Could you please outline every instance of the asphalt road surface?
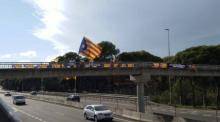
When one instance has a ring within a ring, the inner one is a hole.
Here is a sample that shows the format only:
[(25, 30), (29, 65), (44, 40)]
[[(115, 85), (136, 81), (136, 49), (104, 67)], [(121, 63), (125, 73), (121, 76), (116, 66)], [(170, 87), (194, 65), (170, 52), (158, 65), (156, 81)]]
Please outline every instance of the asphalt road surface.
[[(107, 100), (102, 98), (101, 100), (96, 98), (96, 99), (93, 97), (88, 98), (82, 97), (81, 98), (80, 102), (86, 105), (89, 104), (103, 104), (107, 106), (112, 108), (113, 109), (118, 108), (122, 109), (124, 108), (135, 111), (137, 110), (136, 106), (137, 107), (136, 103), (131, 103), (128, 101), (122, 100), (124, 101), (116, 100)], [(37, 97), (48, 98), (58, 99), (62, 100), (66, 100), (66, 97), (58, 96), (43, 95), (39, 95), (38, 93)], [(21, 94), (29, 95), (31, 94), (28, 93), (23, 93)], [(18, 93), (20, 94), (22, 93)]]
[[(176, 108), (176, 113), (175, 111), (175, 107), (166, 105), (159, 104), (157, 105), (148, 105), (147, 107), (147, 111), (157, 114), (171, 116), (183, 117), (192, 120), (197, 120), (209, 122), (215, 122), (220, 121), (220, 111), (210, 110), (193, 109), (181, 108)], [(81, 101), (81, 102), (85, 104), (100, 104), (100, 103), (113, 108), (111, 109), (114, 109), (114, 107), (124, 108), (136, 111), (136, 104), (127, 102), (126, 101), (122, 102), (122, 101), (117, 102), (113, 101), (106, 101), (102, 99), (101, 101), (98, 99), (90, 98), (89, 100), (87, 97), (86, 101), (83, 97)], [(58, 99), (65, 99), (62, 97), (54, 96), (42, 95), (40, 96), (45, 97), (55, 97)]]
[[(83, 117), (83, 111), (80, 109), (75, 109), (75, 108), (58, 105), (45, 102), (26, 99), (26, 105), (14, 105), (12, 102), (12, 98), (10, 97), (5, 97), (5, 96), (1, 94), (0, 96), (10, 107), (16, 111), (16, 114), (18, 114), (18, 116), (22, 121), (23, 122), (92, 122), (92, 120), (85, 120)], [(115, 117), (113, 121), (116, 122), (128, 122), (130, 121)]]
[[(13, 105), (10, 97), (7, 97), (1, 96), (7, 103), (18, 111), (20, 118), (25, 121), (23, 122), (27, 122), (31, 121), (27, 119), (33, 118), (38, 119), (44, 121), (51, 122), (49, 121), (58, 122), (62, 121), (65, 122), (74, 121), (72, 122), (82, 121), (87, 122), (87, 121), (83, 119), (82, 112), (82, 110), (52, 104), (44, 102), (31, 100), (27, 100), (27, 105), (23, 106), (17, 106)], [(213, 122), (220, 121), (220, 111), (216, 112), (215, 110), (207, 110), (179, 108), (176, 109), (176, 113), (174, 107), (165, 105), (158, 105), (160, 106), (154, 105), (147, 106), (148, 110), (153, 112), (153, 113), (165, 115), (169, 115), (173, 116), (175, 115), (194, 120), (198, 120), (202, 121)], [(117, 107), (121, 107), (133, 109), (136, 109), (136, 105), (134, 104), (118, 101), (120, 102), (102, 100), (101, 103), (108, 106), (112, 106), (112, 108)], [(82, 99), (81, 102), (86, 104), (90, 104), (94, 103), (95, 104), (100, 103), (100, 100), (92, 98), (86, 99), (87, 100)], [(58, 99), (65, 99), (62, 97), (55, 96), (41, 95), (37, 95), (39, 96), (52, 98), (54, 97)], [(115, 122), (119, 122), (127, 121), (128, 120), (124, 120), (115, 118)], [(23, 115), (23, 114), (25, 114), (30, 117), (27, 117)], [(56, 120), (51, 120), (51, 118), (53, 118)], [(66, 117), (62, 117), (62, 115), (64, 116)]]

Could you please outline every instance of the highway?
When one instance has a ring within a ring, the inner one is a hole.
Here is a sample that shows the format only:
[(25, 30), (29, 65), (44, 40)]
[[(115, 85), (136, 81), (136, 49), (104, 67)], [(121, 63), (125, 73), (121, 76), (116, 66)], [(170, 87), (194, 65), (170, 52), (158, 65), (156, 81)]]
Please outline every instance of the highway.
[[(83, 117), (82, 110), (80, 109), (75, 109), (75, 108), (58, 105), (45, 102), (26, 99), (27, 104), (25, 105), (14, 105), (12, 102), (12, 101), (11, 97), (5, 97), (4, 95), (0, 94), (0, 96), (10, 107), (16, 111), (16, 114), (18, 114), (18, 116), (22, 121), (23, 122), (74, 122), (90, 122), (93, 120), (85, 120)], [(130, 121), (115, 117), (113, 121), (116, 122), (128, 122)]]
[[(120, 100), (113, 100), (112, 98), (106, 99), (108, 98), (101, 98), (101, 100), (98, 96), (94, 97), (96, 96), (91, 97), (92, 96), (88, 97), (81, 97), (81, 103), (85, 104), (83, 105), (92, 104), (103, 104), (107, 106), (113, 108), (111, 109), (119, 108), (123, 109), (124, 108), (131, 110), (136, 111), (137, 107), (136, 109), (136, 103), (134, 102), (128, 101), (130, 100), (125, 101), (124, 99)], [(38, 97), (42, 98), (46, 98), (57, 99), (62, 101), (66, 101), (66, 97), (60, 96), (43, 95), (42, 95), (37, 95), (37, 98)], [(18, 93), (20, 94), (27, 95), (31, 95), (28, 93)], [(35, 95), (31, 97), (36, 97)]]
[[(216, 122), (216, 119), (220, 120), (220, 112), (217, 113), (217, 119), (216, 116), (216, 111), (214, 110), (208, 110), (194, 109), (180, 108), (176, 108), (176, 114), (175, 112), (175, 108), (172, 106), (171, 106), (160, 104), (151, 103), (151, 105), (147, 105), (147, 111), (154, 112), (152, 113), (158, 114), (170, 116), (177, 116), (186, 118), (190, 120), (198, 120), (208, 122)], [(116, 107), (121, 108), (133, 110), (135, 111), (136, 109), (136, 104), (133, 103), (135, 102), (129, 103), (129, 100), (125, 101), (126, 100), (118, 101), (118, 102), (110, 100), (111, 101), (102, 99), (101, 100), (94, 97), (89, 97), (91, 98), (82, 98), (81, 102), (85, 104), (97, 104), (101, 103), (113, 109)], [(37, 95), (39, 96), (49, 98), (54, 98), (59, 99), (61, 100), (66, 98), (59, 96), (40, 95)]]
[[(22, 120), (23, 122), (27, 122), (31, 121), (36, 122), (68, 122), (74, 120), (74, 122), (88, 122), (91, 120), (86, 120), (83, 118), (82, 111), (81, 109), (77, 109), (72, 107), (67, 107), (59, 105), (49, 103), (36, 100), (27, 99), (27, 105), (21, 106), (17, 106), (12, 104), (12, 102), (11, 97), (6, 97), (2, 95), (0, 95), (1, 98), (10, 106), (15, 110), (17, 111), (18, 115)], [(191, 120), (198, 120), (208, 122), (216, 122), (216, 119), (220, 120), (220, 111), (216, 118), (216, 111), (212, 110), (187, 109), (185, 108), (177, 108), (176, 111), (176, 116), (187, 118)], [(175, 116), (175, 108), (170, 106), (159, 104), (157, 105), (152, 103), (152, 105), (148, 106), (148, 110), (146, 111), (150, 111), (156, 114), (159, 114), (171, 116)], [(103, 99), (102, 98), (101, 103), (106, 105), (109, 106), (114, 112), (114, 109), (117, 105), (119, 108), (123, 107), (131, 109), (135, 109), (135, 104), (130, 103), (123, 101), (118, 101), (118, 103), (115, 103), (115, 101), (107, 101)], [(87, 98), (85, 101), (84, 97), (81, 102), (84, 104), (98, 104), (100, 103), (99, 99), (97, 99), (93, 97), (94, 98)], [(60, 100), (64, 99), (65, 100), (64, 98), (59, 96), (41, 95), (37, 95), (38, 97), (53, 98), (60, 99)], [(124, 120), (120, 118), (115, 118), (114, 122), (128, 122), (128, 120)]]

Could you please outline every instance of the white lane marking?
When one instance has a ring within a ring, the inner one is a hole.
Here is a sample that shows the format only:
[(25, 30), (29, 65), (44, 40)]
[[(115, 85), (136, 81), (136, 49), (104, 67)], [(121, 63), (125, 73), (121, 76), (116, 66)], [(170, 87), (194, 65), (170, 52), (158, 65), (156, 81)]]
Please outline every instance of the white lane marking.
[(13, 107), (10, 107), (16, 112), (19, 110), (17, 108)]
[(185, 111), (184, 111), (180, 111), (180, 113), (189, 113)]
[(122, 119), (115, 117), (113, 118), (120, 121), (133, 122), (131, 121), (130, 121)]
[(30, 114), (24, 111), (20, 110), (15, 107), (12, 107), (14, 110), (22, 113), (28, 116), (41, 122), (46, 122), (48, 121), (44, 121), (44, 120), (40, 118)]
[[(118, 117), (112, 117), (116, 120), (129, 122), (133, 122), (134, 121), (130, 121), (126, 119), (116, 118)], [(149, 122), (153, 120), (147, 120), (145, 121), (149, 121)]]
[(208, 117), (212, 115), (208, 114), (203, 114), (203, 116), (204, 116)]
[[(114, 117), (115, 120), (119, 120), (119, 121), (133, 122), (133, 121), (125, 120), (125, 119), (121, 119), (116, 117)], [(74, 110), (74, 111), (76, 110), (82, 112), (83, 111), (83, 109), (77, 109), (77, 108), (71, 107), (72, 110)], [(60, 106), (60, 105), (57, 105), (57, 106), (59, 106), (59, 107), (70, 108), (65, 106)], [(36, 101), (36, 100), (33, 100), (33, 101)], [(48, 103), (48, 104), (51, 104), (51, 103)], [(56, 105), (56, 104), (53, 104)], [(55, 112), (58, 113), (58, 112)], [(37, 101), (38, 101), (38, 100)], [(47, 102), (46, 102), (47, 103)], [(59, 114), (60, 114), (60, 113)], [(64, 114), (63, 114), (64, 115)], [(149, 121), (150, 121), (150, 120)]]
[(54, 112), (59, 115), (64, 116), (64, 113), (58, 112)]
[(192, 111), (191, 114), (197, 114), (197, 111)]

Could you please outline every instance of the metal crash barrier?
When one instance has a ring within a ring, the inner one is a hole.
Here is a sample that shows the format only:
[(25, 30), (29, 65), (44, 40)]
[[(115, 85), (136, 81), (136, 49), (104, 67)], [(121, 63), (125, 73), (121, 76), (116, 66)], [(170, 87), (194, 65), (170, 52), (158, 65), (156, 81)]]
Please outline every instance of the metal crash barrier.
[(157, 69), (161, 69), (165, 70), (167, 69), (191, 70), (195, 71), (200, 70), (220, 70), (220, 65), (210, 65), (192, 64), (179, 64), (165, 63), (147, 62), (75, 62), (67, 63), (49, 62), (0, 62), (0, 69), (44, 69), (51, 68), (55, 69), (64, 68), (69, 68), (78, 69), (76, 68), (85, 69), (92, 68), (94, 69), (99, 68), (97, 69), (104, 68), (102, 69), (115, 68), (130, 68), (128, 69), (136, 68), (140, 68)]

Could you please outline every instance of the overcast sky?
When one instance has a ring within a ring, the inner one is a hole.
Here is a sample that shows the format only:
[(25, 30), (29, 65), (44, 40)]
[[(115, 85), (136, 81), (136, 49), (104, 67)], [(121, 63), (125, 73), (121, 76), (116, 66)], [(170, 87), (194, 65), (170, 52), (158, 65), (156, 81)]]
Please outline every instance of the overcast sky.
[(103, 41), (111, 41), (122, 51), (128, 51), (145, 50), (155, 55), (163, 57), (168, 55), (167, 42), (167, 32), (163, 29), (170, 28), (171, 54), (173, 55), (177, 52), (189, 47), (199, 45), (207, 45), (220, 44), (220, 0), (0, 0), (0, 13), (1, 17), (0, 22), (1, 43), (0, 54), (0, 61), (48, 61), (57, 56), (65, 53), (69, 51), (78, 51), (83, 36), (86, 36), (96, 43)]

